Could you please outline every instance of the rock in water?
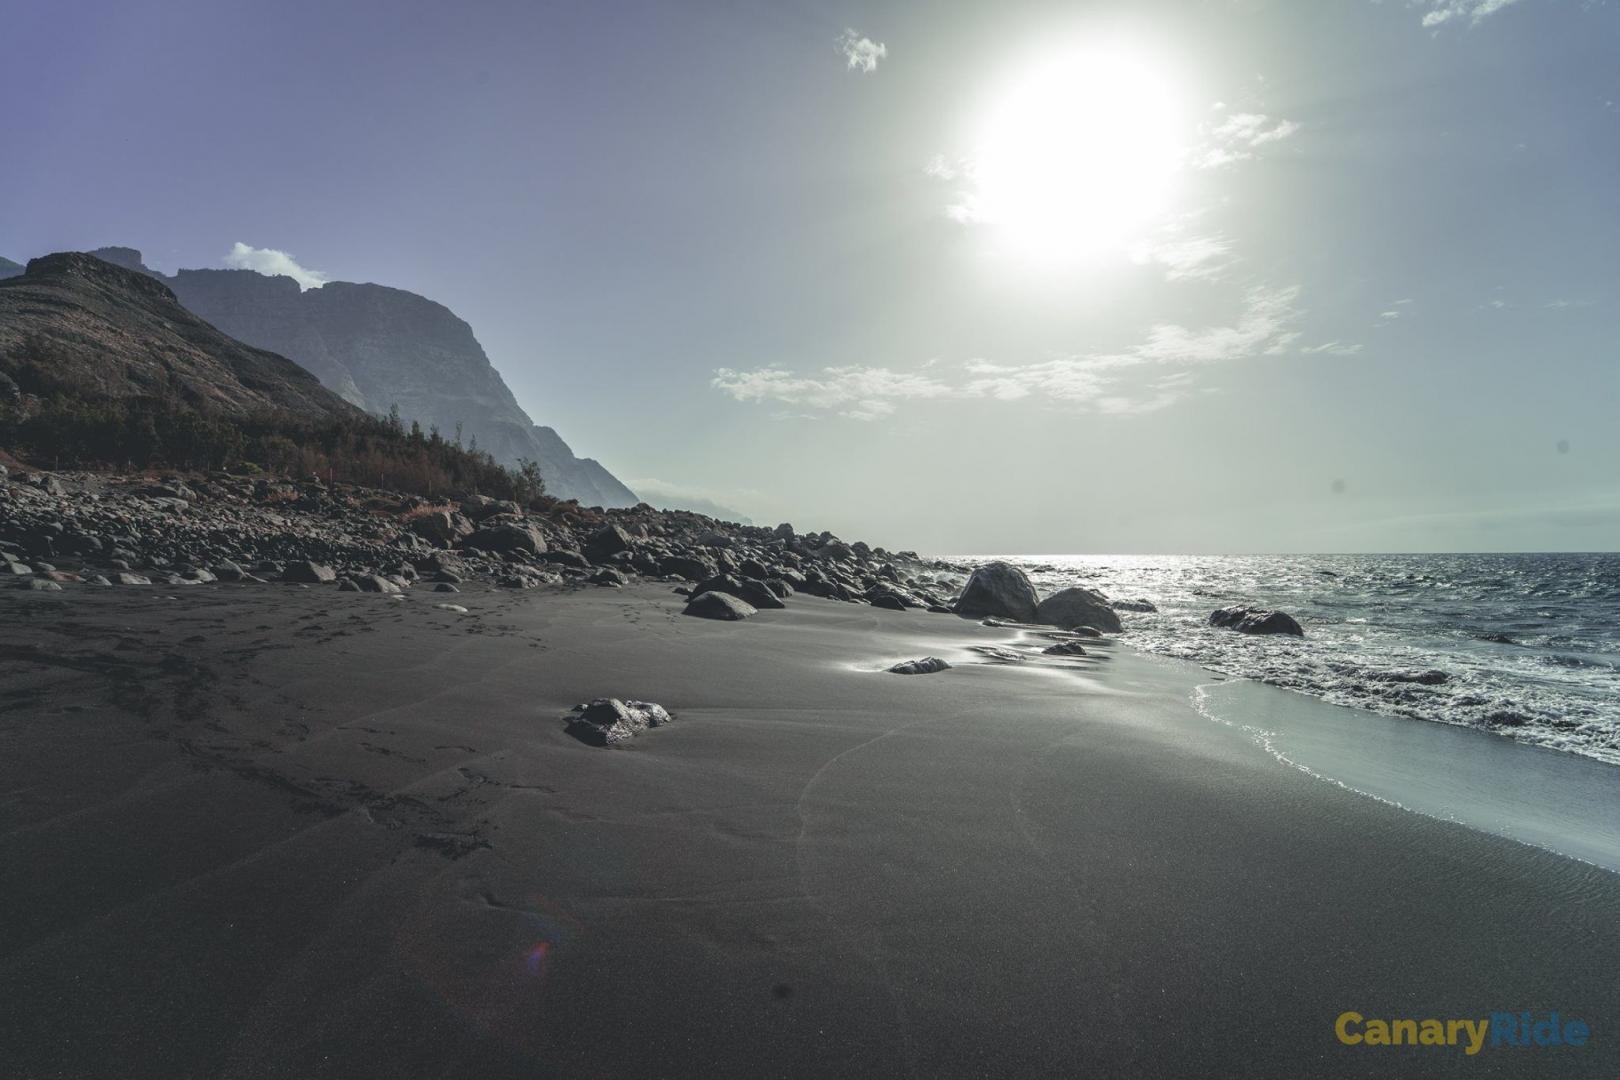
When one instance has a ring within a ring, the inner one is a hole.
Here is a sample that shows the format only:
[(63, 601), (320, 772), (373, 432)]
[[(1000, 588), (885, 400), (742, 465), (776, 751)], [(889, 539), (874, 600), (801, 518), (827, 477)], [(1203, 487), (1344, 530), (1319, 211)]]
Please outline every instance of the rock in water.
[(1069, 656), (1082, 656), (1087, 654), (1083, 646), (1076, 642), (1059, 642), (1041, 650), (1046, 655)]
[(1050, 595), (1039, 603), (1035, 620), (1042, 623), (1064, 627), (1089, 626), (1105, 632), (1117, 633), (1123, 629), (1118, 614), (1101, 593), (1081, 587), (1070, 587)]
[(643, 731), (670, 723), (673, 716), (659, 704), (632, 700), (624, 701), (608, 698), (576, 706), (568, 718), (567, 731), (582, 741), (598, 746), (613, 746), (623, 743)]
[(886, 669), (892, 673), (907, 675), (933, 673), (949, 669), (950, 665), (944, 660), (934, 657), (926, 657), (896, 664)]
[(693, 598), (686, 606), (683, 613), (687, 615), (720, 620), (741, 620), (757, 613), (757, 609), (750, 604), (724, 592), (710, 591)]
[(335, 581), (337, 575), (332, 568), (312, 562), (296, 562), (288, 565), (281, 577), (281, 581), (301, 583), (323, 583)]
[(1239, 606), (1232, 606), (1215, 611), (1209, 618), (1209, 625), (1232, 629), (1248, 634), (1283, 634), (1302, 637), (1305, 633), (1299, 623), (1289, 615), (1280, 611)]
[(1002, 616), (1022, 622), (1033, 622), (1036, 618), (1038, 602), (1037, 594), (1023, 571), (1005, 562), (995, 561), (979, 567), (974, 571), (954, 609), (958, 614), (966, 616)]
[(1148, 613), (1156, 613), (1158, 609), (1153, 603), (1144, 599), (1136, 599), (1134, 600), (1116, 600), (1111, 602), (1114, 610)]

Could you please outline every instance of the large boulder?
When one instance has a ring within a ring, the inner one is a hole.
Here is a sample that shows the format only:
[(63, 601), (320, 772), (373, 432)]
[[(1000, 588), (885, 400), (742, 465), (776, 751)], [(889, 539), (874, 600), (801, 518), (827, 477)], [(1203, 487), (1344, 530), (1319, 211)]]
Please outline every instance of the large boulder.
[(1209, 625), (1226, 628), (1249, 634), (1282, 634), (1294, 636), (1304, 636), (1304, 630), (1294, 618), (1283, 612), (1275, 610), (1254, 608), (1238, 605), (1217, 610), (1209, 617)]
[(974, 617), (990, 615), (1007, 617), (1021, 622), (1032, 622), (1036, 620), (1038, 600), (1037, 594), (1023, 571), (1003, 561), (996, 561), (979, 566), (973, 573), (953, 609), (960, 615)]
[(714, 576), (717, 571), (717, 565), (711, 560), (688, 554), (672, 554), (660, 560), (658, 571), (661, 576), (673, 576), (695, 581), (702, 581)]
[(759, 609), (780, 609), (786, 607), (781, 598), (764, 582), (750, 578), (740, 578), (730, 575), (717, 575), (702, 582), (690, 593), (694, 598), (708, 592), (715, 591), (737, 597)]
[(717, 591), (709, 591), (695, 597), (686, 605), (683, 614), (712, 619), (730, 621), (741, 620), (757, 613), (757, 609), (746, 602), (726, 593)]
[(534, 555), (544, 554), (547, 550), (547, 543), (542, 533), (533, 526), (503, 523), (488, 527), (480, 528), (461, 541), (461, 547), (494, 553), (503, 554), (519, 551)]
[(596, 531), (584, 544), (584, 555), (592, 563), (602, 563), (618, 553), (631, 551), (633, 546), (632, 538), (621, 526), (609, 524)]
[(313, 584), (335, 581), (337, 574), (332, 568), (312, 562), (304, 561), (289, 564), (281, 575), (281, 581), (288, 582)]
[(1105, 632), (1118, 633), (1122, 627), (1118, 614), (1101, 593), (1081, 587), (1070, 587), (1052, 594), (1040, 602), (1037, 608), (1035, 622), (1069, 628), (1079, 626), (1089, 626)]
[(441, 511), (434, 511), (416, 518), (410, 524), (410, 531), (420, 537), (439, 547), (446, 548), (453, 546), (457, 541), (473, 532), (473, 526), (463, 514)]

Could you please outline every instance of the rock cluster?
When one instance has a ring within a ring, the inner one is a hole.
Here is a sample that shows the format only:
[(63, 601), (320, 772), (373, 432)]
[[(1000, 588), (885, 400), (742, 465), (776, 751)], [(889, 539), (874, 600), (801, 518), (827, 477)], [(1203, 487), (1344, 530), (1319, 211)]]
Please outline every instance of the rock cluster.
[(126, 476), (0, 472), (0, 574), (27, 588), (87, 584), (127, 587), (279, 582), (393, 596), (415, 588), (454, 594), (472, 581), (515, 590), (571, 583), (620, 588), (637, 578), (680, 584), (692, 616), (734, 621), (783, 606), (797, 594), (900, 611), (915, 610), (1055, 625), (1083, 634), (1121, 631), (1120, 618), (1103, 594), (1080, 588), (1064, 589), (1042, 600), (1021, 569), (1001, 561), (972, 568), (843, 540), (829, 533), (798, 533), (787, 523), (771, 528), (724, 523), (692, 512), (657, 510), (649, 506), (604, 510), (545, 500), (540, 510), (477, 494), (434, 500), (309, 478), (294, 481), (217, 472), (200, 475)]

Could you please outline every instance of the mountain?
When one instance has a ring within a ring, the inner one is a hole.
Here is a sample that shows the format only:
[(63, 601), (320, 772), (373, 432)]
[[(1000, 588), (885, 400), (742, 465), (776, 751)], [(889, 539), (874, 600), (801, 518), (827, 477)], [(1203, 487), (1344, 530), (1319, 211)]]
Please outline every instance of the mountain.
[(47, 382), (88, 399), (164, 397), (232, 417), (277, 410), (308, 420), (357, 416), (358, 411), (322, 386), (312, 374), (283, 356), (238, 342), (186, 309), (162, 282), (82, 253), (61, 253), (30, 260), (25, 273), (0, 280), (0, 372), (12, 383)]
[(403, 420), (437, 428), (449, 439), (457, 432), (507, 465), (526, 457), (537, 462), (550, 494), (604, 507), (634, 506), (638, 497), (594, 459), (578, 458), (553, 428), (534, 425), (491, 364), (468, 324), (442, 305), (414, 293), (381, 285), (332, 282), (305, 292), (289, 277), (271, 277), (249, 270), (184, 270), (168, 277), (146, 268), (138, 251), (128, 248), (102, 248), (93, 254), (164, 281), (189, 310), (238, 340), (291, 357), (348, 402), (377, 415), (397, 407)]
[(4, 279), (22, 274), (25, 271), (23, 266), (7, 258), (0, 257), (0, 279)]

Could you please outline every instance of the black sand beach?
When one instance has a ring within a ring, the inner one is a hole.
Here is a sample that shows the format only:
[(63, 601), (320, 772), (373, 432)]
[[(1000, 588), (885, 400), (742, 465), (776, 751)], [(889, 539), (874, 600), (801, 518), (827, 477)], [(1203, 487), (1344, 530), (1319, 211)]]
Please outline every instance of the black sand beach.
[[(1188, 705), (1197, 670), (1100, 645), (1086, 659), (983, 663), (965, 645), (1019, 645), (1017, 632), (953, 618), (798, 598), (739, 624), (684, 618), (666, 586), (386, 597), (275, 585), (3, 594), (0, 623), (0, 827), (0, 1063), (15, 1077), (1019, 1076), (1614, 1076), (1620, 1069), (1620, 876), (1364, 798), (1285, 767)], [(1530, 1009), (1582, 1018), (1594, 1031), (1586, 1048), (1344, 1048), (1332, 1033), (1336, 1016), (1467, 1017)], [(677, 720), (611, 751), (565, 735), (562, 718), (574, 703), (606, 695), (661, 702)], [(956, 665), (931, 676), (887, 675), (885, 664), (932, 653)]]

